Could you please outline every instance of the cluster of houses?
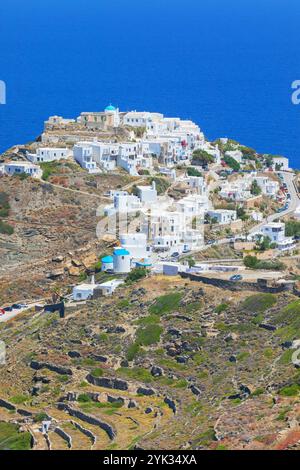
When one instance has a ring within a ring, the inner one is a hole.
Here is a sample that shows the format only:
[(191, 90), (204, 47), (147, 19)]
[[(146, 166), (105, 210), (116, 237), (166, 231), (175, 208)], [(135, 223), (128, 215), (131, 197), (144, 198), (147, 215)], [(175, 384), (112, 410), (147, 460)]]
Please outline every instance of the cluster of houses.
[[(30, 152), (25, 153), (28, 162), (10, 162), (0, 168), (0, 172), (7, 174), (23, 172), (37, 178), (42, 177), (38, 167), (42, 163), (52, 162), (60, 160), (71, 159), (75, 160), (83, 169), (92, 174), (114, 171), (118, 167), (123, 169), (133, 176), (139, 175), (141, 171), (146, 170), (150, 173), (158, 168), (161, 173), (172, 178), (176, 177), (175, 166), (180, 165), (190, 165), (193, 159), (193, 153), (197, 150), (203, 151), (212, 156), (216, 166), (221, 163), (221, 152), (218, 146), (206, 141), (203, 133), (197, 124), (192, 121), (166, 117), (162, 113), (140, 112), (136, 111), (122, 112), (116, 107), (110, 105), (100, 112), (84, 112), (76, 119), (65, 119), (59, 116), (51, 116), (45, 123), (45, 130), (42, 136), (42, 146), (36, 149), (36, 153)], [(235, 185), (224, 184), (222, 191), (223, 196), (239, 201), (250, 198), (249, 189), (249, 181), (246, 180)], [(264, 194), (273, 196), (276, 192), (276, 182), (270, 180), (265, 182), (261, 176), (258, 182)], [(289, 169), (288, 159), (281, 157), (274, 157), (273, 168)], [(238, 149), (225, 152), (225, 156), (230, 157), (241, 163), (243, 158), (242, 152)], [(120, 129), (126, 131), (121, 138), (111, 138)], [(48, 140), (49, 134), (56, 129), (58, 137)], [(107, 138), (100, 140), (98, 131), (107, 132)], [(70, 129), (79, 131), (68, 140), (68, 133)], [(57, 146), (63, 142), (67, 142), (64, 147)], [(225, 143), (229, 139), (220, 139)], [(52, 146), (45, 146), (49, 141)]]
[(279, 182), (267, 176), (258, 176), (256, 171), (244, 175), (242, 178), (240, 177), (233, 181), (226, 180), (220, 184), (221, 189), (219, 193), (220, 197), (236, 202), (243, 203), (255, 197), (251, 191), (252, 186), (254, 182), (256, 182), (262, 194), (274, 199), (277, 197), (280, 187)]

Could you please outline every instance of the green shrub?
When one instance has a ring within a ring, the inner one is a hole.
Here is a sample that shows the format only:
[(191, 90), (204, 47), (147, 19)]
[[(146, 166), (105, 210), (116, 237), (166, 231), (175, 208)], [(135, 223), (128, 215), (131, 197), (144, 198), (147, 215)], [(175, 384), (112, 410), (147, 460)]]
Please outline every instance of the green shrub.
[(285, 387), (280, 390), (280, 395), (287, 397), (291, 397), (296, 396), (299, 394), (300, 390), (300, 385), (298, 384), (293, 384), (289, 386), (287, 386)]
[(78, 402), (85, 403), (91, 402), (91, 399), (89, 395), (85, 394), (80, 394), (78, 397)]
[(159, 342), (161, 333), (162, 333), (163, 329), (160, 325), (154, 324), (149, 324), (148, 326), (142, 327), (139, 328), (136, 333), (136, 343), (140, 345), (144, 345), (146, 346), (154, 344), (158, 342)]
[(126, 282), (129, 283), (136, 282), (141, 279), (147, 276), (147, 269), (144, 267), (138, 267), (134, 269), (127, 275)]
[(232, 169), (235, 171), (239, 171), (240, 169), (240, 164), (233, 158), (229, 156), (225, 156), (223, 159), (226, 164)]
[(8, 235), (12, 235), (14, 232), (14, 228), (10, 225), (6, 223), (4, 223), (1, 219), (0, 222), (0, 233), (3, 234)]
[(132, 360), (136, 357), (140, 350), (140, 346), (137, 342), (133, 343), (128, 347), (126, 354), (126, 359), (129, 361), (134, 361)]
[(179, 308), (181, 299), (182, 298), (182, 294), (178, 292), (173, 292), (175, 293), (170, 293), (157, 298), (156, 302), (149, 308), (149, 312), (152, 314), (162, 315), (163, 314), (171, 312)]
[(244, 264), (247, 268), (260, 270), (258, 269), (267, 270), (276, 270), (280, 271), (285, 269), (285, 264), (278, 260), (267, 261), (261, 260), (260, 261), (257, 257), (249, 255), (243, 259)]
[(46, 413), (42, 412), (39, 413), (34, 416), (34, 421), (38, 423), (48, 419), (48, 415)]
[(197, 168), (192, 167), (188, 167), (187, 170), (187, 174), (188, 176), (192, 176), (201, 177), (202, 175), (203, 174), (196, 169)]
[(15, 396), (14, 396), (10, 398), (10, 402), (14, 404), (23, 404), (28, 400), (28, 396), (26, 395), (17, 395)]
[(266, 293), (268, 294), (256, 294), (249, 297), (245, 299), (243, 303), (241, 305), (242, 309), (252, 313), (261, 313), (272, 307), (272, 306), (276, 304), (277, 300), (275, 295)]
[(215, 313), (219, 314), (227, 310), (228, 310), (229, 306), (227, 303), (222, 303), (218, 305), (215, 309)]
[(100, 368), (96, 368), (92, 370), (91, 373), (92, 376), (97, 378), (98, 377), (102, 377), (103, 375), (103, 370)]
[(14, 424), (8, 423), (0, 422), (0, 450), (31, 450), (31, 435), (29, 432), (25, 432), (19, 433), (19, 426)]
[(119, 374), (131, 379), (139, 381), (146, 383), (151, 383), (154, 379), (150, 372), (146, 369), (139, 367), (127, 368), (123, 368), (123, 367), (117, 370)]

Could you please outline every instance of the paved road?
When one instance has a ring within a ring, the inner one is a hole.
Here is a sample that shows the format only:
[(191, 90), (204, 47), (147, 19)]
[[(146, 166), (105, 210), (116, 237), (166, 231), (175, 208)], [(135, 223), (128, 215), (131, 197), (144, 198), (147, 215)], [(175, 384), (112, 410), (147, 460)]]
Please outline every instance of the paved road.
[(249, 232), (251, 234), (259, 231), (264, 224), (268, 223), (292, 213), (296, 210), (300, 203), (299, 195), (296, 190), (294, 182), (295, 174), (290, 172), (280, 172), (283, 176), (284, 180), (283, 181), (287, 184), (288, 190), (291, 196), (290, 203), (289, 201), (289, 206), (285, 211), (278, 213), (273, 214), (267, 217), (264, 221), (257, 225), (252, 228)]
[(0, 323), (4, 323), (14, 318), (22, 313), (27, 311), (34, 307), (38, 304), (44, 300), (45, 299), (40, 299), (40, 300), (33, 303), (27, 304), (28, 305), (24, 308), (20, 309), (13, 309), (13, 311), (11, 312), (7, 312), (3, 315), (0, 315)]

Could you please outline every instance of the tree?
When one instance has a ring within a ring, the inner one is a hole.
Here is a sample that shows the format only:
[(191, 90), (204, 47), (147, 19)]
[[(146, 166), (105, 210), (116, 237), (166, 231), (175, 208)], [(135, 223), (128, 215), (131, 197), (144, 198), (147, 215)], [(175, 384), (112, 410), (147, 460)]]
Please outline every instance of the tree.
[(204, 150), (198, 149), (194, 151), (192, 155), (192, 163), (193, 165), (206, 166), (210, 163), (213, 163), (214, 161), (214, 157), (210, 154)]
[(234, 158), (229, 156), (225, 156), (223, 159), (226, 164), (235, 171), (239, 171), (240, 169), (240, 165)]
[(191, 256), (187, 258), (187, 260), (189, 267), (190, 268), (194, 266), (195, 266), (196, 263), (193, 257)]
[(244, 264), (247, 268), (254, 269), (256, 268), (258, 261), (257, 257), (249, 255), (248, 255), (243, 259)]
[(266, 167), (270, 168), (271, 167), (272, 167), (274, 162), (273, 160), (273, 156), (271, 155), (265, 155), (265, 161)]
[(273, 243), (272, 242), (270, 238), (271, 237), (265, 236), (259, 239), (256, 244), (256, 248), (260, 251), (266, 251), (266, 250), (274, 248), (277, 245)]
[(240, 220), (245, 221), (249, 219), (249, 217), (246, 212), (244, 208), (240, 206), (240, 207), (237, 208), (237, 218), (242, 219)]
[(197, 170), (198, 169), (192, 167), (188, 167), (187, 170), (187, 174), (188, 176), (192, 176), (201, 177), (202, 175), (202, 173)]
[(251, 188), (250, 190), (252, 195), (256, 196), (260, 195), (262, 191), (260, 187), (257, 182), (257, 180), (254, 180), (252, 183)]

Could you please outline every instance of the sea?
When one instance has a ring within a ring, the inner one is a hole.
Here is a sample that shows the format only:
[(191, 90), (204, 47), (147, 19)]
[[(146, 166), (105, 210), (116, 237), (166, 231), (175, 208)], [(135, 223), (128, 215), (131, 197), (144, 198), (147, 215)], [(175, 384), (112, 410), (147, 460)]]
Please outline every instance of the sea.
[(0, 80), (6, 84), (6, 104), (0, 104), (0, 152), (13, 145), (32, 141), (41, 133), (44, 121), (51, 115), (76, 117), (83, 111), (101, 111), (110, 103), (124, 111), (132, 110), (161, 112), (168, 116), (190, 119), (198, 123), (209, 140), (224, 137), (232, 138), (263, 153), (289, 156), (293, 167), (300, 169), (300, 106), (292, 103), (292, 83), (300, 78), (299, 26), (300, 22), (300, 0), (42, 0), (0, 0)]

